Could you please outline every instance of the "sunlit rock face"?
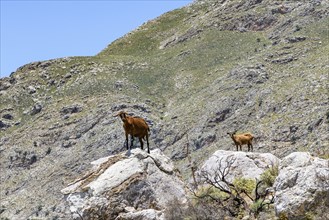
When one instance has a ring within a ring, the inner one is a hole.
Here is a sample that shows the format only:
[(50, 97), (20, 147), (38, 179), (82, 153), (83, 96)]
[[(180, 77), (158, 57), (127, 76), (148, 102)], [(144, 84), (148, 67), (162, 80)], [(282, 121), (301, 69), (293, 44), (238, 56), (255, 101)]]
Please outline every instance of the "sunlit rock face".
[(82, 177), (71, 184), (61, 192), (66, 195), (66, 200), (69, 204), (71, 213), (75, 219), (83, 218), (92, 219), (99, 219), (99, 215), (108, 219), (164, 219), (163, 211), (167, 203), (175, 198), (179, 199), (183, 204), (186, 201), (184, 185), (170, 160), (159, 150), (154, 150), (149, 154), (139, 149), (133, 149), (129, 155), (123, 153), (108, 157), (92, 162), (94, 166), (92, 170)]
[(307, 215), (315, 217), (321, 217), (321, 219), (329, 219), (329, 161), (327, 160), (311, 156), (311, 154), (307, 152), (294, 152), (284, 158), (280, 164), (279, 170), (279, 174), (275, 181), (274, 186), (276, 193), (275, 207), (277, 216), (285, 216), (291, 219), (300, 219)]

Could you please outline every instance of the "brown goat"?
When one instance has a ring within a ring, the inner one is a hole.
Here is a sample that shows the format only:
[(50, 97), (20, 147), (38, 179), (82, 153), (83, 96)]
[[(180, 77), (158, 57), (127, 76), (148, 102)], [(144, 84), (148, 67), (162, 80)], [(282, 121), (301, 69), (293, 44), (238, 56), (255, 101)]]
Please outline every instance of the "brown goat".
[(253, 138), (254, 138), (252, 134), (248, 133), (240, 134), (236, 134), (236, 132), (232, 132), (234, 133), (228, 133), (234, 142), (236, 146), (236, 150), (238, 151), (238, 147), (240, 146), (240, 151), (242, 151), (242, 145), (248, 145), (248, 153), (250, 150), (253, 151), (253, 147), (252, 142)]
[[(133, 143), (134, 137), (138, 137), (140, 142), (141, 149), (143, 150), (143, 139), (145, 140), (146, 138), (147, 143), (148, 153), (150, 153), (149, 146), (149, 142), (148, 140), (149, 136), (149, 132), (150, 130), (148, 125), (144, 119), (139, 117), (135, 117), (129, 116), (126, 112), (122, 111), (119, 112), (119, 113), (114, 116), (115, 117), (119, 116), (123, 122), (123, 126), (125, 131), (126, 143), (127, 150), (131, 150), (130, 149), (133, 145)], [(129, 134), (131, 137), (131, 144), (129, 148), (128, 147), (128, 138)]]

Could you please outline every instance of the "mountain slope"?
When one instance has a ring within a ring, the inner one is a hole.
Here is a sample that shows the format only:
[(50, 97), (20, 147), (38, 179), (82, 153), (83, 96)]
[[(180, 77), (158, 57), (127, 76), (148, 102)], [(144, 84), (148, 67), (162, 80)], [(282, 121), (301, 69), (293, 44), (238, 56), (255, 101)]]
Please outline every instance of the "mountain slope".
[(224, 1), (197, 1), (186, 7), (172, 11), (146, 23), (134, 31), (115, 41), (94, 57), (71, 57), (28, 64), (20, 68), (9, 77), (0, 80), (0, 118), (1, 184), (1, 215), (14, 220), (34, 216), (64, 218), (68, 213), (61, 200), (60, 189), (87, 170), (90, 161), (124, 150), (124, 137), (121, 122), (111, 116), (121, 109), (146, 118), (151, 128), (151, 149), (159, 148), (175, 160), (185, 179), (189, 174), (185, 148), (188, 140), (194, 161), (200, 163), (217, 149), (235, 150), (227, 133), (234, 130), (251, 132), (256, 135), (255, 151), (272, 153), (281, 158), (294, 151), (309, 151), (318, 156), (328, 157), (329, 143), (328, 57), (329, 45), (329, 33), (328, 2), (319, 0), (306, 2), (296, 1), (275, 2), (267, 0), (240, 1), (234, 0)]

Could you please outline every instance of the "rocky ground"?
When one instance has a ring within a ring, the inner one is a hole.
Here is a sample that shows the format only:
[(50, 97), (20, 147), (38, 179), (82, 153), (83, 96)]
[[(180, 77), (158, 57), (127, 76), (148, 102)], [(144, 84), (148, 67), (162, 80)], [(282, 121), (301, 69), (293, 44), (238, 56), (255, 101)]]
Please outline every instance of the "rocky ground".
[(195, 165), (200, 166), (217, 150), (236, 150), (227, 132), (251, 132), (255, 135), (254, 152), (270, 153), (281, 159), (295, 152), (310, 152), (311, 156), (328, 160), (329, 138), (328, 53), (329, 49), (328, 25), (329, 3), (323, 0), (301, 1), (269, 1), (265, 0), (245, 1), (195, 1), (188, 6), (165, 14), (154, 20), (148, 22), (114, 42), (94, 57), (72, 57), (32, 63), (21, 67), (9, 77), (0, 79), (0, 101), (1, 205), (0, 214), (3, 219), (28, 219), (40, 217), (54, 219), (64, 218), (70, 214), (65, 208), (62, 190), (71, 182), (87, 173), (90, 162), (106, 156), (112, 156), (124, 151), (124, 136), (121, 121), (112, 115), (123, 109), (131, 114), (140, 116), (146, 119), (151, 128), (150, 145), (152, 150), (159, 149), (173, 161), (185, 181), (190, 180), (190, 163), (187, 156), (187, 146)]

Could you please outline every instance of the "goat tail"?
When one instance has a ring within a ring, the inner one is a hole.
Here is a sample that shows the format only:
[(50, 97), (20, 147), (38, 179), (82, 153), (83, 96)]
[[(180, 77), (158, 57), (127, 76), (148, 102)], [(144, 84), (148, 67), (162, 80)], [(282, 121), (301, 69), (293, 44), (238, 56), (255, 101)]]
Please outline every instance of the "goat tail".
[(251, 140), (254, 144), (255, 143), (257, 142), (257, 138), (253, 135), (252, 135)]
[(144, 137), (141, 138), (145, 141), (146, 141), (146, 136), (149, 136), (150, 128), (148, 126), (147, 131), (148, 131)]

